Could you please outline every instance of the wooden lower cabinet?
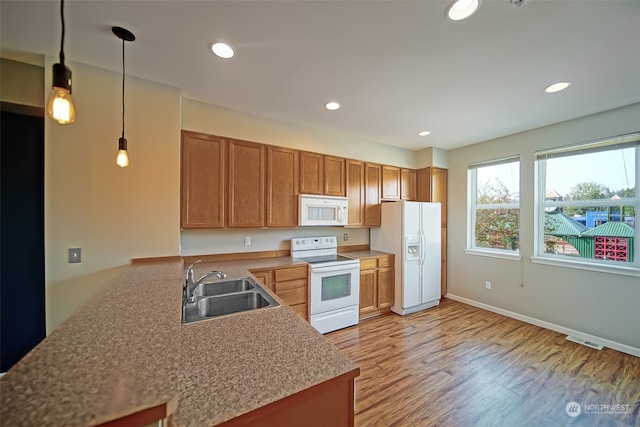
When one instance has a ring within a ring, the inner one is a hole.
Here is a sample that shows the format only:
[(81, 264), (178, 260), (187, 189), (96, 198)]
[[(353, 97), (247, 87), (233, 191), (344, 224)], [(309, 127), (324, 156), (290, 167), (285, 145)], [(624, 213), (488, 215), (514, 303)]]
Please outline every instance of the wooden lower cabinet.
[(394, 254), (378, 256), (368, 258), (361, 258), (360, 263), (360, 304), (359, 311), (361, 319), (385, 313), (389, 311), (394, 301)]
[(304, 319), (308, 321), (309, 317), (308, 301), (309, 299), (308, 274), (308, 266), (300, 266), (251, 270), (251, 273), (263, 283), (267, 287)]
[(218, 425), (227, 427), (236, 426), (276, 427), (289, 426), (322, 427), (330, 426), (335, 427), (349, 427), (354, 426), (355, 386), (355, 377), (359, 375), (359, 368), (325, 382), (319, 384)]

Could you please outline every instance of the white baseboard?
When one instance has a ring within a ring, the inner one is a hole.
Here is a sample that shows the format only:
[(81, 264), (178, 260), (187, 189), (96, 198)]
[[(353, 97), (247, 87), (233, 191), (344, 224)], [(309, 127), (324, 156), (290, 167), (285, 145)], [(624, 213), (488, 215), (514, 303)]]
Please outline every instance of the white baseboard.
[(531, 317), (507, 310), (448, 293), (444, 297), (470, 305), (479, 308), (499, 314), (547, 329), (568, 335), (581, 338), (587, 341), (602, 345), (609, 348), (638, 357), (640, 357), (640, 348), (630, 346), (572, 329)]

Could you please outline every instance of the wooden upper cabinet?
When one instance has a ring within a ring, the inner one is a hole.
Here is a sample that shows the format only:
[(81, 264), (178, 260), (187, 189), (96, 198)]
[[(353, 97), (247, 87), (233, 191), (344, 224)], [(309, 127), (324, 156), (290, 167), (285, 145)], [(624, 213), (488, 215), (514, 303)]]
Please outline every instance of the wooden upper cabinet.
[(346, 196), (345, 171), (345, 159), (331, 156), (324, 156), (324, 194), (334, 196)]
[(416, 200), (416, 171), (411, 169), (406, 169), (402, 168), (401, 171), (401, 189), (400, 191), (401, 199), (406, 200)]
[(279, 147), (267, 146), (267, 183), (266, 181), (267, 194), (266, 206), (267, 212), (266, 225), (269, 227), (296, 227), (298, 224), (298, 190), (299, 158), (298, 151)]
[(381, 222), (381, 214), (380, 197), (381, 191), (382, 169), (380, 164), (365, 163), (365, 198), (364, 221), (364, 226), (380, 226)]
[(228, 227), (263, 227), (265, 215), (265, 145), (246, 141), (230, 140), (228, 151)]
[(431, 190), (430, 188), (431, 180), (430, 176), (431, 172), (431, 167), (426, 167), (416, 171), (416, 200), (422, 202), (429, 202), (431, 198)]
[(392, 166), (384, 165), (382, 167), (382, 194), (380, 198), (390, 200), (400, 200), (400, 168)]
[(348, 225), (355, 226), (360, 226), (364, 225), (364, 201), (365, 197), (364, 174), (364, 163), (360, 161), (348, 159), (350, 160), (346, 160), (346, 194), (348, 198)]
[(446, 228), (447, 220), (447, 212), (448, 170), (443, 168), (431, 167), (430, 178), (430, 182), (431, 202), (441, 202), (442, 226)]
[(427, 167), (417, 171), (417, 200), (428, 202), (441, 202), (442, 226), (446, 228), (447, 218), (447, 212), (448, 170), (443, 168), (433, 167)]
[(300, 151), (300, 193), (305, 194), (324, 194), (324, 166), (325, 166), (323, 154)]
[(225, 226), (225, 191), (226, 139), (218, 137), (189, 131), (182, 131), (181, 158), (181, 228), (213, 228)]

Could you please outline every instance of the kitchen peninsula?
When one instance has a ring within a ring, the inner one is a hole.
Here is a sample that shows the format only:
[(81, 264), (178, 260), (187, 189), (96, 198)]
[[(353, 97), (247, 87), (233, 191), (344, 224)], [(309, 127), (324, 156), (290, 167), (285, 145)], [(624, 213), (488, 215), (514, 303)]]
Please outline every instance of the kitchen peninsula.
[[(353, 425), (354, 381), (360, 369), (348, 358), (342, 354), (284, 303), (277, 307), (251, 311), (187, 325), (181, 325), (181, 304), (184, 267), (182, 260), (134, 264), (46, 338), (0, 380), (1, 394), (0, 425), (51, 425), (82, 426), (116, 422), (148, 423), (166, 417), (170, 426), (203, 425), (249, 425), (267, 422), (312, 425)], [(249, 269), (297, 265), (290, 257), (268, 259), (204, 263), (198, 265), (196, 276), (215, 268), (226, 272), (229, 277), (249, 276)]]

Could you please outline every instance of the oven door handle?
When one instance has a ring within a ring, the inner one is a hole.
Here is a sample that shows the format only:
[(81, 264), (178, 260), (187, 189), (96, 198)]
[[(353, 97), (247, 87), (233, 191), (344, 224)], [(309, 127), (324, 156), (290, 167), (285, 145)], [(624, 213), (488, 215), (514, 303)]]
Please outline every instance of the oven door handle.
[(359, 263), (350, 263), (346, 265), (342, 264), (342, 265), (329, 266), (325, 267), (315, 267), (311, 266), (311, 273), (321, 273), (339, 271), (359, 270)]

